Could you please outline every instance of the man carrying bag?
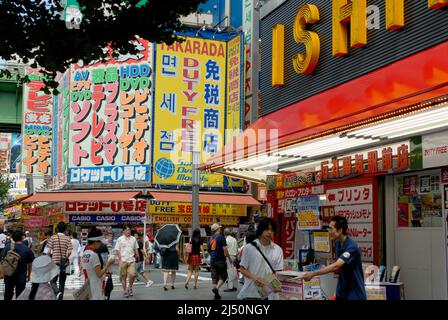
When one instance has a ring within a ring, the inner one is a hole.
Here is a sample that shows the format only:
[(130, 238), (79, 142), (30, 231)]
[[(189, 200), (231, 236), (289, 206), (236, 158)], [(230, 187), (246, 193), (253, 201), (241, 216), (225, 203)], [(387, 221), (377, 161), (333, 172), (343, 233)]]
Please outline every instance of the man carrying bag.
[[(64, 233), (66, 230), (66, 224), (63, 222), (58, 222), (57, 229), (58, 233), (50, 238), (47, 245), (51, 256), (54, 263), (59, 266), (60, 270), (60, 275), (51, 280), (51, 285), (53, 289), (57, 295), (57, 300), (62, 300), (64, 292), (66, 279), (67, 275), (66, 270), (69, 265), (69, 257), (72, 251), (72, 245), (70, 237), (66, 236)], [(57, 283), (59, 279), (59, 287)]]

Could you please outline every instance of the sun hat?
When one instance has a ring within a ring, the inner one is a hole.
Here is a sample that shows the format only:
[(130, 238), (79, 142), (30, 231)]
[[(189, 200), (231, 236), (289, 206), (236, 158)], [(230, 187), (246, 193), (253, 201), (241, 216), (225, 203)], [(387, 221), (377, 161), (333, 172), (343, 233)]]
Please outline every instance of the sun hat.
[(211, 231), (214, 232), (221, 228), (221, 225), (220, 225), (216, 223), (214, 223), (211, 227)]
[(31, 281), (33, 283), (45, 283), (50, 282), (54, 278), (60, 274), (60, 268), (54, 263), (50, 257), (46, 255), (42, 255), (33, 260), (32, 266)]

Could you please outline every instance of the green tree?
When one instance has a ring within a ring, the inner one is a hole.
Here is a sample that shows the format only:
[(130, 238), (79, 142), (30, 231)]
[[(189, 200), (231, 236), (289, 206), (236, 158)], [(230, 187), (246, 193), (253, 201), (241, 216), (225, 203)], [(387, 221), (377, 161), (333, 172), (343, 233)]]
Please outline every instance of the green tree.
[[(42, 72), (48, 76), (45, 82), (48, 88), (57, 88), (57, 83), (53, 80), (57, 72), (64, 72), (70, 65), (81, 60), (85, 61), (104, 60), (107, 54), (104, 49), (108, 46), (114, 48), (116, 55), (129, 53), (134, 54), (138, 51), (130, 41), (139, 37), (154, 42), (171, 44), (178, 39), (175, 34), (176, 31), (181, 31), (185, 28), (179, 20), (180, 16), (185, 16), (197, 11), (197, 6), (207, 0), (77, 0), (82, 14), (82, 21), (79, 25), (79, 29), (68, 29), (65, 19), (66, 12), (61, 4), (62, 0), (0, 0), (0, 57), (7, 60), (18, 58), (25, 63), (32, 63), (31, 67), (39, 67)], [(0, 76), (10, 76), (7, 70), (0, 70)], [(69, 6), (73, 1), (64, 0)], [(17, 79), (27, 81), (27, 78)]]
[(11, 185), (11, 182), (7, 176), (0, 173), (0, 199), (2, 199), (7, 196), (9, 190)]

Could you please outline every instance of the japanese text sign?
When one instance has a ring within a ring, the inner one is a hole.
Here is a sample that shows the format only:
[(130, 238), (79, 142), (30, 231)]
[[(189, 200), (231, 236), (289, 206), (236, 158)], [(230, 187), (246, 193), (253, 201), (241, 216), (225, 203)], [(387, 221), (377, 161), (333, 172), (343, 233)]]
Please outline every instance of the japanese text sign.
[[(206, 215), (233, 216), (246, 216), (247, 212), (246, 205), (226, 204), (211, 204), (199, 203), (199, 216)], [(165, 202), (149, 200), (149, 214), (192, 214), (192, 203), (172, 202)]]
[(304, 196), (297, 198), (297, 204), (296, 206), (298, 218), (298, 226), (297, 226), (299, 230), (311, 230), (320, 229), (319, 208), (319, 196)]
[(68, 174), (68, 183), (119, 182), (147, 182), (150, 178), (148, 165), (150, 161), (151, 139), (153, 66), (152, 59), (152, 45), (146, 41), (140, 40), (145, 52), (140, 60), (91, 65), (84, 68), (73, 68), (71, 73), (70, 94), (70, 167)]
[(128, 201), (115, 201), (107, 202), (103, 201), (89, 202), (84, 202), (80, 201), (76, 202), (65, 202), (65, 213), (71, 213), (75, 212), (80, 213), (94, 213), (98, 212), (105, 213), (147, 213), (147, 200), (130, 200)]
[(22, 164), (22, 173), (26, 174), (47, 175), (51, 175), (52, 153), (52, 138), (53, 96), (45, 93), (41, 90), (44, 87), (43, 76), (34, 69), (27, 68), (26, 72), (31, 81), (23, 85), (23, 121)]
[[(163, 44), (157, 45), (156, 79), (157, 87), (155, 94), (154, 153), (154, 168), (153, 183), (165, 185), (191, 185), (192, 151), (200, 151), (202, 163), (217, 151), (224, 145), (225, 114), (226, 50), (226, 43), (224, 42), (192, 38), (185, 38), (185, 42), (177, 42), (170, 46)], [(205, 186), (222, 187), (223, 183), (223, 177), (215, 174), (200, 174), (200, 183)]]

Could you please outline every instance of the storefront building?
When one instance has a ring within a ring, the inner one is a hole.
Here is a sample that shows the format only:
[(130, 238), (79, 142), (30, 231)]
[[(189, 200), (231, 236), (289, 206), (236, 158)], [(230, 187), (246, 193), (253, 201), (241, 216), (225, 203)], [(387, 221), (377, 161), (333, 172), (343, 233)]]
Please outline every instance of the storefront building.
[(448, 63), (443, 57), (448, 49), (448, 31), (443, 27), (448, 20), (445, 1), (416, 2), (370, 1), (368, 8), (365, 1), (353, 1), (348, 4), (342, 1), (315, 1), (311, 4), (291, 0), (287, 1), (267, 1), (261, 9), (261, 118), (201, 167), (227, 176), (240, 177), (268, 186), (269, 213), (280, 225), (278, 237), (287, 258), (299, 255), (297, 249), (307, 243), (327, 249), (328, 245), (320, 234), (307, 239), (307, 233), (321, 230), (333, 214), (346, 215), (350, 224), (349, 233), (359, 243), (364, 262), (386, 266), (389, 274), (394, 266), (399, 266), (406, 299), (447, 299), (447, 267), (446, 184), (448, 112)]

